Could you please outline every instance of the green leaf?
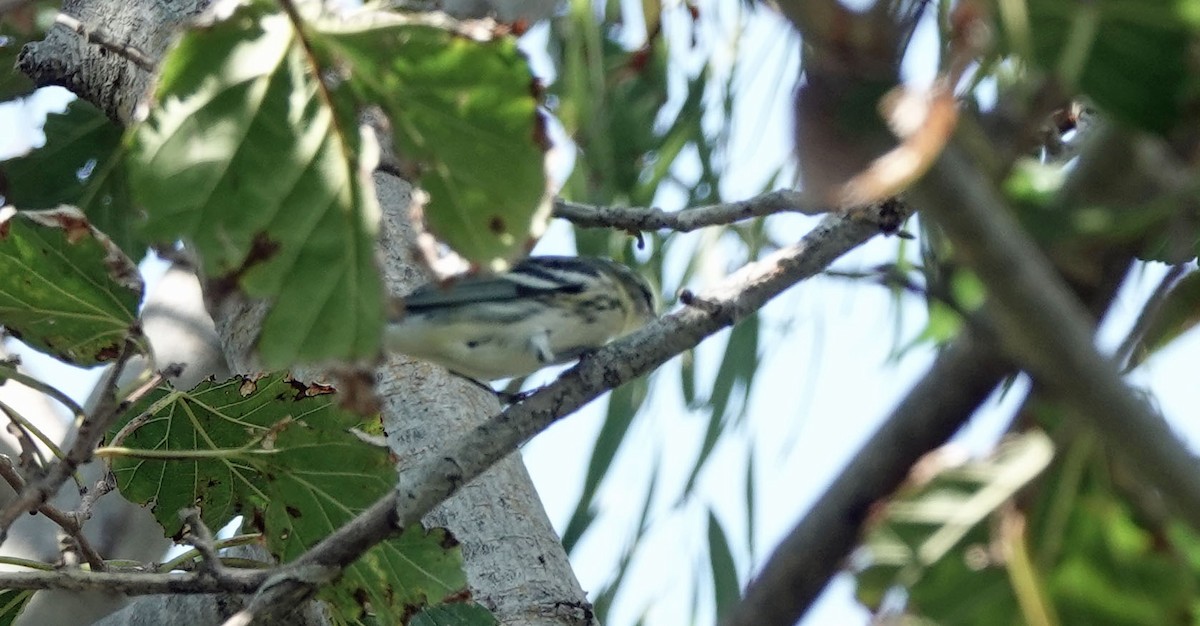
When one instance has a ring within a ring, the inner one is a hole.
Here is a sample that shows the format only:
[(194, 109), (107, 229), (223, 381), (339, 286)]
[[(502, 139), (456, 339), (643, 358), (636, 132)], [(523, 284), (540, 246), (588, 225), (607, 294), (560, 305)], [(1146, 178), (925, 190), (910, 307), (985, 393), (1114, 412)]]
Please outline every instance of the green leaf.
[(92, 105), (82, 100), (74, 100), (63, 113), (52, 113), (47, 116), (44, 129), (46, 144), (24, 156), (0, 162), (0, 191), (9, 203), (22, 209), (45, 209), (69, 203), (80, 208), (98, 229), (104, 232), (131, 257), (139, 258), (144, 254), (147, 244), (137, 231), (141, 217), (133, 208), (128, 185), (128, 173), (121, 144), (122, 130)]
[(593, 448), (581, 494), (571, 518), (562, 534), (563, 547), (570, 553), (594, 519), (593, 502), (597, 489), (613, 463), (615, 456), (648, 392), (648, 382), (644, 377), (613, 390), (609, 397), (607, 414)]
[[(128, 500), (153, 506), (153, 514), (169, 535), (177, 536), (181, 528), (178, 510), (199, 505), (205, 524), (217, 529), (237, 515), (245, 516), (246, 526), (262, 533), (268, 551), (281, 561), (294, 559), (393, 489), (395, 471), (387, 449), (367, 443), (353, 432), (362, 418), (338, 408), (328, 387), (303, 385), (279, 374), (254, 381), (238, 377), (222, 383), (206, 382), (188, 393), (161, 386), (133, 407), (127, 415), (147, 415), (122, 434), (127, 419), (109, 433), (110, 446), (98, 453), (109, 458), (120, 490)], [(321, 595), (350, 617), (360, 614), (365, 600), (382, 623), (398, 623), (402, 614), (467, 593), (457, 542), (443, 529), (427, 531), (413, 527), (398, 538), (381, 543), (350, 567), (336, 585), (323, 591)]]
[(90, 366), (115, 358), (127, 338), (143, 293), (143, 285), (136, 266), (102, 233), (95, 229), (77, 209), (64, 207), (46, 211), (28, 211), (0, 210), (0, 324), (33, 348), (75, 365)]
[(0, 626), (12, 626), (32, 598), (34, 591), (30, 590), (2, 589), (0, 592)]
[(331, 69), (316, 62), (287, 16), (275, 11), (275, 3), (253, 2), (238, 7), (229, 19), (187, 32), (164, 60), (149, 119), (134, 130), (131, 142), (131, 185), (148, 214), (146, 234), (163, 242), (187, 239), (196, 247), (203, 271), (220, 288), (239, 288), (251, 297), (273, 299), (275, 304), (266, 316), (257, 348), (267, 367), (312, 361), (372, 359), (379, 353), (383, 311), (380, 277), (373, 256), (379, 211), (369, 177), (375, 165), (373, 145), (357, 124), (357, 102), (345, 87), (323, 83), (318, 77), (332, 81)]
[(757, 315), (752, 315), (738, 323), (731, 331), (724, 356), (715, 378), (709, 402), (711, 409), (708, 425), (700, 451), (687, 479), (681, 498), (690, 494), (700, 473), (728, 424), (726, 414), (735, 389), (740, 383), (742, 392), (741, 408), (743, 412), (752, 386), (753, 378), (758, 366), (759, 319)]
[(1192, 272), (1180, 280), (1171, 290), (1162, 302), (1161, 307), (1140, 341), (1131, 361), (1130, 367), (1138, 365), (1150, 355), (1200, 323), (1200, 272)]
[(544, 168), (544, 156), (548, 145), (536, 87), (527, 62), (512, 36), (479, 41), (446, 29), (379, 15), (366, 24), (322, 23), (315, 41), (327, 54), (352, 67), (346, 86), (365, 101), (381, 105), (390, 118), (394, 144), (431, 198), (424, 214), (431, 230), (459, 253), (473, 261), (497, 267), (525, 252), (531, 240), (540, 236), (549, 217), (550, 200)]
[(486, 609), (475, 603), (458, 603), (426, 608), (412, 618), (412, 621), (408, 622), (409, 626), (493, 626), (500, 622)]
[(1198, 84), (1191, 66), (1191, 50), (1197, 44), (1198, 22), (1194, 4), (1189, 0), (1102, 0), (1084, 3), (1064, 2), (1057, 0), (1033, 0), (1028, 3), (1028, 26), (1009, 24), (1010, 47), (1022, 53), (1020, 40), (1027, 35), (1032, 45), (1030, 62), (1056, 74), (1066, 85), (1077, 86), (1097, 104), (1121, 120), (1147, 130), (1165, 132), (1177, 121), (1186, 101), (1196, 95)]
[(17, 62), (24, 46), (29, 43), (43, 40), (46, 30), (54, 23), (54, 17), (61, 8), (61, 3), (44, 0), (30, 0), (16, 3), (6, 3), (4, 9), (0, 11), (0, 102), (24, 97), (33, 93), (37, 87), (24, 72), (17, 69)]
[(737, 571), (726, 533), (713, 513), (709, 510), (707, 531), (711, 571), (714, 587), (716, 611), (718, 621), (726, 617), (737, 604), (741, 596)]
[[(986, 530), (980, 526), (985, 519), (1044, 469), (1053, 458), (1053, 445), (1048, 437), (1039, 431), (1030, 431), (1003, 443), (991, 459), (942, 468), (925, 483), (897, 497), (889, 503), (885, 514), (869, 532), (863, 550), (856, 558), (857, 596), (869, 606), (877, 607), (888, 590), (896, 584), (914, 588), (930, 573), (941, 577), (949, 575), (933, 567), (947, 561), (956, 572), (962, 558), (944, 558), (969, 537), (969, 542), (986, 542)], [(925, 588), (940, 589), (940, 585), (929, 582)], [(974, 586), (984, 587), (984, 581), (976, 578)], [(968, 564), (961, 562), (961, 569), (969, 570)]]

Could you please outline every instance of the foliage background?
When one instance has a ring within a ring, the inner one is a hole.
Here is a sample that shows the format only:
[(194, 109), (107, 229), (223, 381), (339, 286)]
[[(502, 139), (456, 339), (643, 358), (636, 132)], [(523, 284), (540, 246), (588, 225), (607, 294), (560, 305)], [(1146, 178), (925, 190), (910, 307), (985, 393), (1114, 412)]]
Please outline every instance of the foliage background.
[[(908, 346), (927, 329), (923, 300), (838, 277), (817, 278), (769, 305), (758, 318), (710, 340), (694, 353), (661, 369), (647, 391), (639, 382), (617, 391), (606, 406), (596, 405), (535, 440), (525, 452), (556, 526), (565, 535), (581, 578), (602, 610), (611, 601), (610, 623), (669, 623), (682, 614), (708, 622), (798, 516), (813, 502), (827, 480), (931, 359), (930, 345)], [(670, 64), (650, 85), (622, 85), (597, 101), (575, 74), (560, 76), (552, 88), (566, 130), (584, 137), (564, 189), (578, 199), (594, 203), (651, 204), (670, 209), (745, 196), (793, 176), (786, 128), (798, 44), (778, 15), (736, 3), (699, 4), (699, 21), (677, 6), (662, 13)], [(635, 250), (627, 237), (583, 232), (573, 235), (579, 252), (608, 252), (642, 264), (668, 293), (728, 272), (777, 242), (793, 241), (812, 224), (811, 219), (779, 215), (759, 224), (650, 241), (648, 250)], [(1185, 374), (1197, 340), (1189, 334), (1134, 373), (1132, 381), (1153, 391), (1158, 405), (1185, 438), (1196, 440), (1192, 416), (1200, 396)], [(575, 2), (556, 27), (596, 30), (561, 42), (552, 31), (537, 30), (528, 37), (529, 47), (591, 41), (615, 32), (614, 56), (627, 59), (638, 40), (636, 18), (654, 14), (632, 5), (599, 7)], [(1121, 296), (1102, 334), (1102, 347), (1117, 344), (1164, 267), (1150, 264)], [(892, 240), (879, 240), (839, 262), (839, 270), (863, 270), (902, 258), (916, 263), (919, 251)], [(987, 418), (972, 424), (964, 439), (977, 452), (985, 451), (1026, 387), (1019, 381)], [(931, 78), (933, 27), (927, 20), (909, 61), (909, 78), (918, 84)], [(850, 584), (845, 577), (833, 589), (843, 597), (808, 617), (815, 624), (862, 618), (846, 599)], [(540, 251), (570, 251), (572, 234), (559, 225)], [(571, 113), (590, 101), (609, 104), (610, 126), (595, 123), (605, 115)], [(560, 50), (563, 65), (555, 67), (553, 51), (544, 75), (569, 66), (570, 50)], [(638, 146), (654, 158), (631, 158), (614, 152)], [(586, 461), (616, 454), (611, 468)], [(592, 24), (596, 11), (607, 21)]]

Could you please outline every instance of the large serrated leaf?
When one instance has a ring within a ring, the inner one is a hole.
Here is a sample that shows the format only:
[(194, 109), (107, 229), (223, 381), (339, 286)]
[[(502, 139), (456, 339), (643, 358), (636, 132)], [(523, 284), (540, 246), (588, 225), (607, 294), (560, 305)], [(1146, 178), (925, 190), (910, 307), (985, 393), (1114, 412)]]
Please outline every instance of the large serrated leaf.
[(0, 324), (33, 348), (75, 365), (91, 366), (116, 357), (129, 334), (143, 291), (143, 285), (135, 265), (106, 236), (95, 229), (77, 209), (65, 207), (46, 211), (15, 211), (11, 208), (0, 210)]
[(396, 149), (420, 177), (421, 186), (431, 194), (425, 217), (432, 231), (467, 259), (496, 267), (523, 253), (545, 228), (550, 206), (543, 159), (547, 146), (534, 79), (514, 37), (497, 37), (489, 41), (474, 40), (442, 28), (378, 16), (368, 24), (354, 25), (331, 23), (321, 25), (317, 44), (327, 46), (330, 54), (349, 63), (352, 68), (346, 84), (366, 101), (381, 105), (390, 118)]
[[(216, 529), (238, 515), (245, 515), (245, 525), (262, 533), (267, 549), (280, 560), (294, 559), (394, 488), (395, 471), (387, 449), (367, 443), (352, 431), (361, 418), (337, 407), (329, 388), (302, 385), (278, 374), (255, 381), (237, 378), (221, 383), (206, 382), (188, 393), (161, 386), (133, 407), (128, 415), (148, 414), (148, 418), (121, 434), (125, 422), (108, 434), (113, 445), (100, 453), (109, 457), (120, 491), (132, 501), (153, 506), (154, 515), (170, 536), (181, 530), (178, 510), (199, 505), (204, 522)], [(364, 599), (382, 623), (398, 623), (400, 615), (465, 594), (466, 584), (457, 543), (445, 530), (410, 528), (399, 538), (379, 544), (348, 569), (338, 583), (321, 595), (351, 617), (362, 611)]]
[(146, 243), (137, 231), (140, 218), (133, 209), (128, 184), (128, 177), (121, 146), (122, 130), (87, 101), (75, 100), (64, 112), (47, 114), (44, 130), (46, 137), (45, 145), (23, 156), (0, 162), (0, 190), (7, 202), (22, 209), (45, 209), (69, 203), (80, 208), (98, 229), (103, 231), (130, 256), (138, 258), (145, 252)]
[(238, 8), (229, 19), (187, 33), (165, 59), (151, 114), (133, 133), (131, 179), (137, 197), (148, 213), (147, 234), (162, 241), (184, 238), (196, 245), (204, 273), (229, 288), (240, 288), (252, 297), (275, 299), (259, 337), (258, 350), (266, 366), (329, 360), (371, 359), (378, 354), (383, 315), (381, 282), (372, 256), (379, 211), (368, 176), (375, 165), (371, 140), (361, 132), (350, 90), (321, 83), (327, 68), (317, 66), (292, 22), (270, 3), (251, 2)]

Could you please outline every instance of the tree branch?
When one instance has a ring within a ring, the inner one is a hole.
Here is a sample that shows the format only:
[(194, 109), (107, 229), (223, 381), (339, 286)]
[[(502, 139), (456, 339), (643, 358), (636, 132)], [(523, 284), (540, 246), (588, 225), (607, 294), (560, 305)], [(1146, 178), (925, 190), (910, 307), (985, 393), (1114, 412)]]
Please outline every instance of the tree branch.
[[(97, 553), (83, 533), (82, 528), (75, 515), (63, 512), (56, 507), (47, 504), (43, 504), (38, 508), (38, 512), (44, 515), (58, 526), (75, 542), (75, 546), (93, 571), (103, 571), (107, 568), (102, 557)], [(7, 457), (0, 455), (0, 477), (11, 486), (15, 493), (21, 493), (25, 486), (25, 482)]]
[(768, 216), (778, 213), (790, 212), (813, 216), (829, 212), (833, 208), (808, 194), (788, 189), (780, 189), (745, 200), (704, 206), (669, 212), (657, 208), (615, 207), (589, 205), (556, 199), (554, 204), (553, 215), (567, 220), (580, 227), (599, 228), (612, 228), (635, 231), (671, 230), (686, 232), (709, 226), (724, 225), (751, 218)]
[(741, 602), (721, 624), (725, 626), (779, 626), (795, 624), (825, 587), (858, 541), (860, 529), (873, 503), (896, 490), (918, 458), (947, 441), (1014, 367), (1001, 358), (997, 347), (968, 332), (950, 345), (833, 482), (796, 527), (782, 541), (746, 591)]
[(132, 62), (150, 74), (156, 71), (156, 63), (144, 52), (126, 42), (118, 41), (104, 29), (100, 27), (89, 27), (79, 20), (63, 13), (58, 13), (55, 18), (55, 23), (73, 31), (86, 39), (91, 43), (96, 44)]
[[(924, 211), (942, 227), (958, 252), (972, 266), (994, 299), (990, 302), (1005, 350), (1094, 427), (1103, 441), (1153, 485), (1194, 528), (1200, 528), (1200, 464), (1175, 436), (1165, 421), (1123, 382), (1112, 362), (1096, 353), (1092, 337), (1092, 324), (1082, 305), (1073, 297), (1040, 250), (1018, 226), (996, 189), (970, 163), (957, 144), (951, 144), (923, 181), (911, 192)], [(1121, 135), (1101, 133), (1088, 149), (1072, 182), (1065, 190), (1090, 188), (1085, 182), (1087, 156), (1109, 155), (1107, 142), (1123, 139)]]
[(641, 330), (586, 357), (553, 382), (452, 442), (446, 452), (400, 472), (396, 490), (281, 570), (228, 624), (263, 622), (280, 617), (315, 591), (313, 570), (331, 578), (373, 546), (418, 521), (432, 509), (539, 432), (609, 390), (650, 371), (709, 336), (754, 313), (770, 299), (828, 266), (831, 262), (878, 233), (879, 206), (866, 212), (868, 220), (836, 215), (828, 216), (798, 243), (782, 249), (757, 262), (750, 263), (695, 298), (702, 306), (688, 306), (661, 318)]
[(131, 357), (139, 352), (140, 332), (131, 330), (116, 360), (103, 379), (100, 388), (105, 390), (93, 413), (80, 424), (71, 447), (63, 458), (51, 465), (47, 470), (46, 475), (36, 482), (30, 483), (0, 512), (0, 544), (6, 539), (8, 531), (15, 520), (23, 514), (37, 509), (69, 479), (80, 466), (90, 461), (97, 445), (114, 421), (120, 414), (124, 404), (116, 399), (116, 386), (125, 365)]
[(270, 575), (270, 570), (241, 570), (225, 568), (219, 575), (206, 571), (176, 574), (118, 571), (95, 572), (73, 569), (61, 569), (50, 571), (20, 572), (0, 572), (0, 588), (37, 590), (52, 589), (79, 591), (100, 591), (133, 595), (223, 593), (253, 593)]

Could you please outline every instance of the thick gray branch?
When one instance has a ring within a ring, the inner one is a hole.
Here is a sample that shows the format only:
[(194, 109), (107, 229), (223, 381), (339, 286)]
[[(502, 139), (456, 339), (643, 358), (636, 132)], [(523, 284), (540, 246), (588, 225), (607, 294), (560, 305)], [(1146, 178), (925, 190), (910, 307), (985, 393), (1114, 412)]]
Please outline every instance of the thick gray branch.
[[(1093, 344), (1091, 320), (1040, 251), (1015, 222), (1010, 210), (995, 188), (968, 161), (961, 149), (952, 143), (912, 194), (924, 211), (941, 226), (984, 283), (993, 299), (992, 307), (1004, 347), (1026, 369), (1092, 425), (1105, 443), (1115, 452), (1124, 456), (1131, 467), (1157, 488), (1194, 528), (1200, 528), (1200, 464), (1153, 409), (1124, 383), (1113, 363), (1099, 355)], [(1110, 154), (1103, 145), (1089, 146), (1092, 156)]]

